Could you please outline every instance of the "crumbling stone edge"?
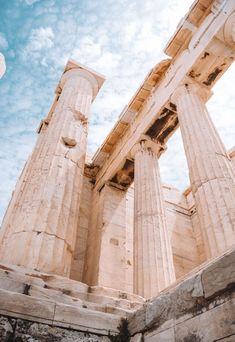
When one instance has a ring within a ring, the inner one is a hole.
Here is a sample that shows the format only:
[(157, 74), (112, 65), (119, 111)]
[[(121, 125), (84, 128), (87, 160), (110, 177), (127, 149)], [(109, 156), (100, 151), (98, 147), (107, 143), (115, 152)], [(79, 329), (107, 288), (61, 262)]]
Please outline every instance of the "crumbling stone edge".
[(175, 286), (164, 292), (159, 296), (145, 303), (142, 308), (138, 310), (129, 317), (129, 329), (131, 336), (134, 336), (131, 341), (142, 341), (142, 336), (146, 333), (150, 333), (154, 331), (161, 332), (184, 322), (224, 304), (225, 303), (233, 300), (235, 293), (235, 251), (234, 247), (222, 256), (208, 263), (197, 272)]

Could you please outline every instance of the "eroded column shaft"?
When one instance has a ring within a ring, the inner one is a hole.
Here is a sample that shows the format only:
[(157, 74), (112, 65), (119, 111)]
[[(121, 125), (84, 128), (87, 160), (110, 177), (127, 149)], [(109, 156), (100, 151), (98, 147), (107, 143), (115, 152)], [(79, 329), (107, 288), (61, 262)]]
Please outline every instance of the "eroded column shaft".
[(158, 145), (148, 141), (141, 141), (135, 148), (134, 154), (135, 162), (135, 176), (134, 199), (134, 292), (146, 298), (150, 298), (156, 295), (169, 284), (174, 281), (175, 277), (173, 262), (171, 245), (169, 239), (166, 223), (163, 201), (163, 194), (158, 164), (157, 151), (159, 151)]
[(25, 168), (19, 181), (3, 223), (2, 230), (2, 240), (0, 250), (0, 258), (2, 262), (19, 265), (38, 270), (68, 276), (70, 271), (72, 253), (74, 246), (78, 217), (78, 211), (82, 186), (82, 181), (86, 150), (87, 130), (87, 119), (95, 87), (97, 87), (96, 80), (90, 73), (79, 69), (75, 69), (66, 72), (62, 77), (61, 82), (62, 91), (48, 126), (41, 131), (32, 155)]
[(213, 257), (223, 252), (235, 243), (235, 185), (231, 161), (219, 136), (214, 126), (204, 103), (199, 94), (199, 89), (196, 85), (186, 84), (178, 89), (172, 98), (176, 102), (181, 131), (189, 169), (189, 174), (201, 226), (205, 248), (207, 258)]

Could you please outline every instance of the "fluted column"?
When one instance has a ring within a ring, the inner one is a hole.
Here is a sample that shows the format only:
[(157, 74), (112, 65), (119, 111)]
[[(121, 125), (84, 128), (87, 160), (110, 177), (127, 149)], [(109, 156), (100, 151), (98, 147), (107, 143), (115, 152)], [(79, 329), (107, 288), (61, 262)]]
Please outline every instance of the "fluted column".
[(194, 84), (186, 83), (176, 90), (172, 100), (177, 106), (177, 111), (186, 155), (189, 169), (189, 174), (200, 222), (205, 248), (207, 258), (213, 257), (224, 252), (226, 249), (235, 244), (235, 185), (231, 161), (217, 132), (212, 122), (203, 100), (204, 90), (200, 90), (200, 87)]
[(158, 157), (159, 151), (163, 148), (162, 145), (149, 141), (143, 141), (134, 146), (131, 152), (135, 160), (134, 209), (134, 293), (142, 296), (146, 298), (150, 298), (157, 295), (163, 289), (175, 280), (175, 276), (173, 262), (172, 251), (167, 229), (163, 201), (163, 194), (158, 163)]
[(5, 59), (3, 54), (1, 52), (0, 54), (0, 79), (2, 78), (5, 73), (6, 69)]
[(56, 103), (48, 125), (47, 119), (42, 129), (31, 157), (27, 163), (18, 184), (4, 219), (1, 231), (0, 261), (42, 271), (68, 276), (70, 271), (71, 260), (74, 247), (78, 216), (78, 211), (82, 186), (82, 181), (86, 150), (87, 130), (87, 122), (91, 103), (98, 91), (98, 83), (94, 74), (86, 69), (79, 68), (66, 71), (61, 79), (59, 86), (63, 91)]

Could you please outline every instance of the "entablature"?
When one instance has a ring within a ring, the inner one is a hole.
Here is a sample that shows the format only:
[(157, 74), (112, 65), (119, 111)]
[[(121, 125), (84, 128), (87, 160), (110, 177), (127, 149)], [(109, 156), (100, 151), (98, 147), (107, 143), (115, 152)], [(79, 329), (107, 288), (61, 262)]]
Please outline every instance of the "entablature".
[[(111, 181), (127, 188), (133, 182), (134, 174), (134, 165), (129, 153), (134, 144), (138, 142), (142, 134), (148, 135), (152, 139), (165, 144), (178, 127), (177, 111), (176, 106), (172, 103), (171, 96), (178, 87), (189, 80), (198, 84), (206, 94), (210, 93), (211, 89), (232, 63), (234, 59), (234, 49), (225, 42), (221, 38), (217, 33), (222, 30), (227, 20), (235, 10), (235, 3), (231, 0), (224, 2), (218, 2), (217, 0), (213, 2), (209, 1), (197, 1), (190, 11), (195, 11), (197, 2), (199, 7), (203, 4), (209, 8), (207, 17), (203, 16), (203, 21), (198, 18), (199, 27), (195, 30), (187, 47), (175, 58), (165, 60), (158, 64), (150, 72), (127, 106), (125, 107), (113, 129), (92, 159), (92, 166), (97, 166), (97, 173), (94, 180), (96, 189), (99, 190), (105, 182)], [(190, 17), (190, 12), (186, 17)], [(206, 95), (204, 101), (208, 99)]]
[[(173, 58), (162, 61), (150, 72), (127, 106), (125, 107), (113, 129), (92, 159), (92, 165), (97, 167), (97, 173), (94, 180), (96, 189), (100, 189), (105, 183), (110, 181), (120, 186), (128, 188), (134, 177), (134, 163), (129, 153), (135, 143), (139, 141), (142, 133), (161, 143), (166, 143), (178, 126), (177, 109), (171, 98), (175, 90), (181, 85), (189, 81), (197, 83), (205, 94), (203, 101), (207, 101), (214, 85), (234, 61), (234, 50), (219, 34), (228, 19), (235, 10), (235, 4), (233, 0), (223, 1), (198, 1), (194, 3), (185, 19), (194, 18), (194, 24), (196, 28), (192, 33), (189, 43), (185, 46), (185, 41), (181, 43), (181, 50)], [(177, 40), (175, 34), (171, 41)]]

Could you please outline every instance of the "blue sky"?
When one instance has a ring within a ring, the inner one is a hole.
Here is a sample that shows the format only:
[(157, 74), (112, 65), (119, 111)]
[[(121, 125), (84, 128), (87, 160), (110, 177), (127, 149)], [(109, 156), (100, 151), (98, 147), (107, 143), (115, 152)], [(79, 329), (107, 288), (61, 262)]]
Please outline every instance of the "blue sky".
[[(0, 219), (3, 215), (16, 181), (25, 162), (32, 149), (37, 136), (35, 132), (41, 119), (46, 116), (52, 102), (55, 88), (66, 62), (70, 57), (104, 74), (107, 79), (92, 108), (92, 116), (89, 134), (89, 154), (94, 153), (116, 121), (122, 109), (138, 87), (149, 70), (157, 63), (166, 57), (162, 51), (175, 29), (177, 24), (187, 11), (193, 0), (135, 0), (0, 0), (0, 51), (6, 56), (7, 72), (0, 82), (0, 105), (1, 111), (0, 124)], [(234, 131), (235, 123), (232, 79), (234, 72), (234, 66), (220, 81), (214, 90), (215, 94), (208, 104), (214, 122), (227, 148), (234, 146)], [(179, 130), (168, 142), (168, 151), (161, 159), (160, 163), (163, 182), (171, 184), (183, 190), (189, 184), (187, 167)]]

